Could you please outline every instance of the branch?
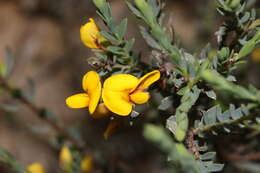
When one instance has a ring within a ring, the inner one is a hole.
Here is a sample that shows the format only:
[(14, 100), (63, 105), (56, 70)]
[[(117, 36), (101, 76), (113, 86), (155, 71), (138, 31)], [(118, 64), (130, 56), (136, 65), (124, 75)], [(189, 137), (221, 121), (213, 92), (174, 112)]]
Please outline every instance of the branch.
[(32, 112), (47, 123), (55, 130), (60, 134), (61, 134), (66, 137), (66, 139), (72, 143), (73, 145), (79, 149), (84, 149), (84, 145), (69, 134), (68, 133), (68, 132), (53, 121), (44, 117), (46, 117), (46, 110), (45, 108), (41, 108), (35, 105), (23, 96), (20, 90), (15, 88), (11, 87), (8, 83), (4, 78), (0, 77), (0, 87), (1, 87), (9, 93), (12, 97), (31, 110), (31, 112)]
[(229, 120), (221, 122), (215, 123), (213, 124), (200, 127), (197, 128), (193, 131), (196, 135), (202, 132), (211, 131), (213, 129), (226, 126), (227, 125), (233, 124), (237, 124), (244, 121), (245, 120), (253, 119), (253, 118), (257, 117), (258, 114), (249, 114), (251, 115), (241, 117), (241, 118), (233, 120)]

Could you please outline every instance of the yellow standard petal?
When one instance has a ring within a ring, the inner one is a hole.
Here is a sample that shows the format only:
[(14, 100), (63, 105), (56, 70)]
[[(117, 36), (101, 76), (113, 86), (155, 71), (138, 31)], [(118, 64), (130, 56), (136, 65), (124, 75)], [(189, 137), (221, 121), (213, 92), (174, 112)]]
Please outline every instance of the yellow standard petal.
[(89, 103), (89, 97), (88, 95), (84, 93), (79, 93), (81, 94), (76, 94), (71, 96), (66, 99), (66, 103), (68, 107), (73, 108), (83, 108), (88, 107)]
[(91, 72), (86, 73), (83, 78), (82, 82), (83, 88), (87, 93), (90, 99), (89, 100), (89, 110), (90, 114), (93, 114), (99, 102), (101, 94), (101, 84), (100, 79), (98, 73), (94, 71), (89, 71)]
[(130, 95), (130, 100), (135, 103), (138, 104), (143, 104), (147, 102), (148, 102), (149, 98), (150, 98), (150, 94), (147, 92), (138, 91), (133, 93)]
[(64, 146), (63, 146), (60, 152), (59, 158), (60, 166), (62, 169), (67, 171), (70, 170), (72, 164), (72, 160), (73, 160), (71, 152), (69, 148), (70, 147)]
[(93, 169), (94, 166), (93, 159), (91, 156), (86, 156), (82, 159), (81, 164), (81, 169), (82, 173), (91, 173)]
[(136, 87), (136, 86), (138, 83), (138, 78), (135, 77), (135, 76), (128, 74), (118, 74), (113, 76), (112, 76), (106, 79), (104, 83), (104, 89), (107, 89), (115, 91), (126, 91), (131, 92), (129, 91), (133, 89), (132, 88)]
[(88, 23), (84, 24), (86, 25), (81, 26), (80, 31), (80, 35), (81, 39), (85, 46), (89, 47), (90, 48), (100, 48), (100, 43), (102, 39), (102, 37), (100, 33), (100, 31), (94, 20), (95, 19), (90, 18)]
[(132, 104), (129, 99), (129, 93), (120, 91), (114, 91), (106, 89), (103, 89), (102, 96), (104, 102), (106, 106), (110, 111), (114, 113), (122, 116), (126, 116), (130, 114), (132, 110)]
[(32, 164), (27, 167), (27, 171), (30, 173), (45, 173), (45, 171), (43, 167), (40, 163), (34, 163)]
[(160, 79), (160, 72), (159, 70), (155, 70), (153, 71), (149, 73), (148, 73), (139, 79), (137, 86), (130, 91), (132, 92), (136, 90), (143, 90), (147, 88), (155, 82)]

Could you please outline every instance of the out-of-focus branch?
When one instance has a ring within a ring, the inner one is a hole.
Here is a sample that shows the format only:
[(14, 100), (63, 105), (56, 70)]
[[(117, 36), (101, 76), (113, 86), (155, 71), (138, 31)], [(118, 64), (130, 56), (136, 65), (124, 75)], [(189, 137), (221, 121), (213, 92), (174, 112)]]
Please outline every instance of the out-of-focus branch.
[(77, 140), (72, 136), (64, 129), (61, 127), (55, 122), (47, 118), (46, 117), (46, 113), (47, 113), (45, 108), (42, 108), (37, 106), (26, 98), (25, 98), (21, 92), (21, 90), (11, 87), (8, 83), (4, 78), (0, 77), (0, 88), (4, 89), (8, 93), (15, 99), (28, 108), (36, 115), (42, 120), (43, 120), (57, 132), (65, 137), (71, 144), (79, 149), (83, 150), (83, 149), (85, 150), (84, 144), (81, 142)]

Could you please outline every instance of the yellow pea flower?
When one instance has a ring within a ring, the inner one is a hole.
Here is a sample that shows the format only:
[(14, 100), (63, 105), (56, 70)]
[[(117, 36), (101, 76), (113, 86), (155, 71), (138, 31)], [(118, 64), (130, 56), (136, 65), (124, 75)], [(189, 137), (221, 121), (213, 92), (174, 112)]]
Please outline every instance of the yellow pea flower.
[(91, 173), (93, 169), (94, 166), (93, 159), (91, 156), (86, 156), (82, 159), (81, 164), (81, 169), (82, 173)]
[(71, 169), (72, 162), (73, 160), (71, 152), (69, 148), (70, 147), (64, 146), (63, 146), (60, 152), (59, 158), (60, 166), (63, 170), (68, 171)]
[(66, 101), (67, 106), (71, 108), (82, 108), (89, 107), (89, 110), (90, 114), (93, 114), (99, 102), (101, 95), (101, 84), (99, 76), (95, 71), (89, 71), (89, 72), (85, 74), (83, 78), (82, 83), (83, 88), (86, 93), (81, 93), (73, 95), (67, 98)]
[(45, 173), (44, 167), (39, 163), (34, 163), (32, 164), (27, 167), (27, 171), (30, 173)]
[(251, 55), (253, 62), (259, 63), (260, 61), (260, 48), (256, 48), (252, 53)]
[(100, 31), (93, 18), (90, 18), (88, 23), (84, 24), (86, 25), (81, 26), (80, 31), (80, 35), (81, 39), (85, 46), (86, 46), (90, 48), (100, 48), (100, 43), (101, 43), (107, 40), (100, 34)]
[(132, 110), (133, 104), (141, 104), (145, 103), (149, 100), (150, 96), (150, 94), (149, 93), (145, 91), (149, 86), (158, 80), (159, 80), (160, 76), (160, 72), (157, 70), (155, 70), (145, 75), (139, 79), (132, 75), (128, 74), (120, 74), (109, 77), (104, 83), (104, 85), (102, 93), (102, 98), (104, 102), (104, 103), (109, 110), (114, 113), (122, 116), (126, 116), (130, 114)]

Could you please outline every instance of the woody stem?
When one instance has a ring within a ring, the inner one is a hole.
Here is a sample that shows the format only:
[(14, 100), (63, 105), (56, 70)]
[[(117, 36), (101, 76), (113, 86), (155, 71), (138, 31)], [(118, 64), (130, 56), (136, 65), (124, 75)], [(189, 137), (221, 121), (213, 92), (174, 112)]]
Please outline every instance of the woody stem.
[(76, 147), (79, 149), (84, 149), (84, 145), (79, 141), (77, 140), (72, 136), (64, 129), (61, 127), (55, 122), (47, 118), (46, 117), (46, 108), (41, 108), (37, 106), (30, 101), (26, 98), (23, 95), (21, 91), (21, 90), (11, 87), (6, 80), (2, 77), (0, 77), (0, 88), (4, 89), (6, 91), (16, 100), (27, 107), (29, 109), (36, 115), (47, 123), (56, 131), (60, 134), (61, 134)]

